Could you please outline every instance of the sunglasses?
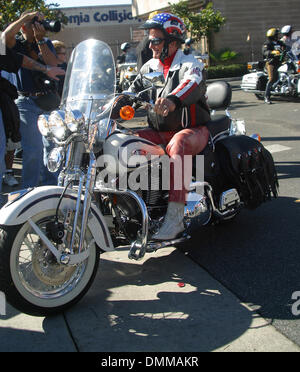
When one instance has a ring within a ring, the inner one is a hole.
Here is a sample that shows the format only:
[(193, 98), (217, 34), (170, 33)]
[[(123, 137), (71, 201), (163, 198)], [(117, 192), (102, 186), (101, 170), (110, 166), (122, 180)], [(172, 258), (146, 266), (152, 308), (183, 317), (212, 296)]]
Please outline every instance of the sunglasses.
[(161, 38), (152, 38), (154, 39), (149, 39), (149, 43), (151, 43), (151, 44), (156, 46), (162, 43), (165, 39)]

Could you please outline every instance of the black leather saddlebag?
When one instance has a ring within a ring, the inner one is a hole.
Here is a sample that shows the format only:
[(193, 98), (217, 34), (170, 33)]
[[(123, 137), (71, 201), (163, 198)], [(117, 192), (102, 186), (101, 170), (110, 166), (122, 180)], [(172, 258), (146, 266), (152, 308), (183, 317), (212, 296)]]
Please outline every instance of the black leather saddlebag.
[(258, 141), (250, 137), (241, 135), (242, 136), (231, 136), (221, 140), (216, 143), (216, 149), (225, 188), (236, 188), (238, 191), (242, 200), (247, 208), (254, 209), (264, 202), (271, 199), (272, 195), (277, 198), (279, 184), (273, 158), (269, 151)]

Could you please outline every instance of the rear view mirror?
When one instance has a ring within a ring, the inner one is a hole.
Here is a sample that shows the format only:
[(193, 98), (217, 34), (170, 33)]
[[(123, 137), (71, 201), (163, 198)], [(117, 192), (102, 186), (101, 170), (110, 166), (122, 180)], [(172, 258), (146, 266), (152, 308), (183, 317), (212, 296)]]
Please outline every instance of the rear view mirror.
[(153, 72), (145, 74), (144, 73), (143, 78), (147, 81), (148, 81), (152, 84), (157, 88), (162, 88), (165, 84), (165, 79), (163, 73), (157, 72)]

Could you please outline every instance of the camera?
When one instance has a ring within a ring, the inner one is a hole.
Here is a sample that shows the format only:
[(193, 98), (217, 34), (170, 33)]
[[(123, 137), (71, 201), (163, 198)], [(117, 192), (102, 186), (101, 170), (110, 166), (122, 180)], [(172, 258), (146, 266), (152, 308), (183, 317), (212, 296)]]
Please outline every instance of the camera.
[(36, 23), (34, 22), (40, 22), (38, 23), (42, 24), (46, 31), (54, 32), (56, 33), (60, 31), (61, 29), (61, 22), (57, 20), (53, 20), (51, 21), (45, 20), (39, 21), (38, 18), (39, 17), (34, 17), (32, 21), (32, 24)]

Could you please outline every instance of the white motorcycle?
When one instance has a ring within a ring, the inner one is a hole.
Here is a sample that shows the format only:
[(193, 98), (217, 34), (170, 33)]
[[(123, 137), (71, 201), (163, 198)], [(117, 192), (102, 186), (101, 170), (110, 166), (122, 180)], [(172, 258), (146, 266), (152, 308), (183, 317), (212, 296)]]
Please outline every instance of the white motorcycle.
[(119, 77), (119, 81), (117, 81), (117, 88), (119, 92), (121, 92), (128, 89), (137, 76), (138, 73), (137, 68), (137, 58), (135, 53), (131, 52), (126, 55), (125, 63), (118, 65)]
[[(299, 38), (294, 43), (292, 49), (282, 53), (283, 62), (278, 69), (278, 76), (277, 81), (272, 85), (271, 95), (277, 96), (294, 97), (300, 97), (300, 71), (299, 48)], [(268, 75), (266, 70), (264, 61), (260, 61), (258, 62), (248, 62), (248, 69), (250, 73), (243, 76), (241, 85), (241, 89), (246, 92), (253, 93), (259, 99), (263, 99), (264, 97), (266, 87), (268, 80)]]
[[(142, 94), (127, 94), (127, 105), (120, 104), (123, 100), (115, 95), (115, 69), (113, 56), (108, 44), (90, 38), (76, 46), (69, 61), (60, 109), (48, 115), (40, 116), (38, 123), (41, 133), (55, 142), (57, 147), (49, 154), (48, 169), (54, 172), (61, 168), (58, 185), (22, 190), (9, 195), (9, 201), (0, 211), (0, 291), (5, 293), (7, 301), (20, 311), (35, 315), (57, 314), (79, 301), (92, 284), (98, 268), (100, 253), (127, 246), (130, 258), (137, 260), (160, 248), (185, 242), (201, 226), (230, 219), (236, 216), (242, 207), (254, 208), (277, 193), (277, 179), (272, 157), (258, 140), (239, 134), (235, 122), (227, 115), (216, 116), (207, 125), (211, 135), (210, 141), (200, 157), (205, 162), (193, 163), (193, 178), (186, 204), (183, 235), (171, 241), (161, 242), (151, 241), (151, 236), (161, 227), (168, 203), (168, 189), (163, 187), (161, 180), (163, 168), (159, 158), (166, 156), (163, 148), (136, 136), (120, 126), (111, 117), (119, 113), (124, 120), (132, 118), (134, 106), (146, 106), (151, 109), (153, 103), (143, 101)], [(220, 82), (211, 84), (208, 88), (208, 101), (212, 109), (225, 108), (230, 105), (231, 91), (229, 84)], [(145, 92), (160, 88), (163, 84), (163, 74), (152, 73), (145, 76)], [(197, 178), (197, 167), (204, 169), (204, 177)], [(148, 171), (151, 177), (143, 178)]]

